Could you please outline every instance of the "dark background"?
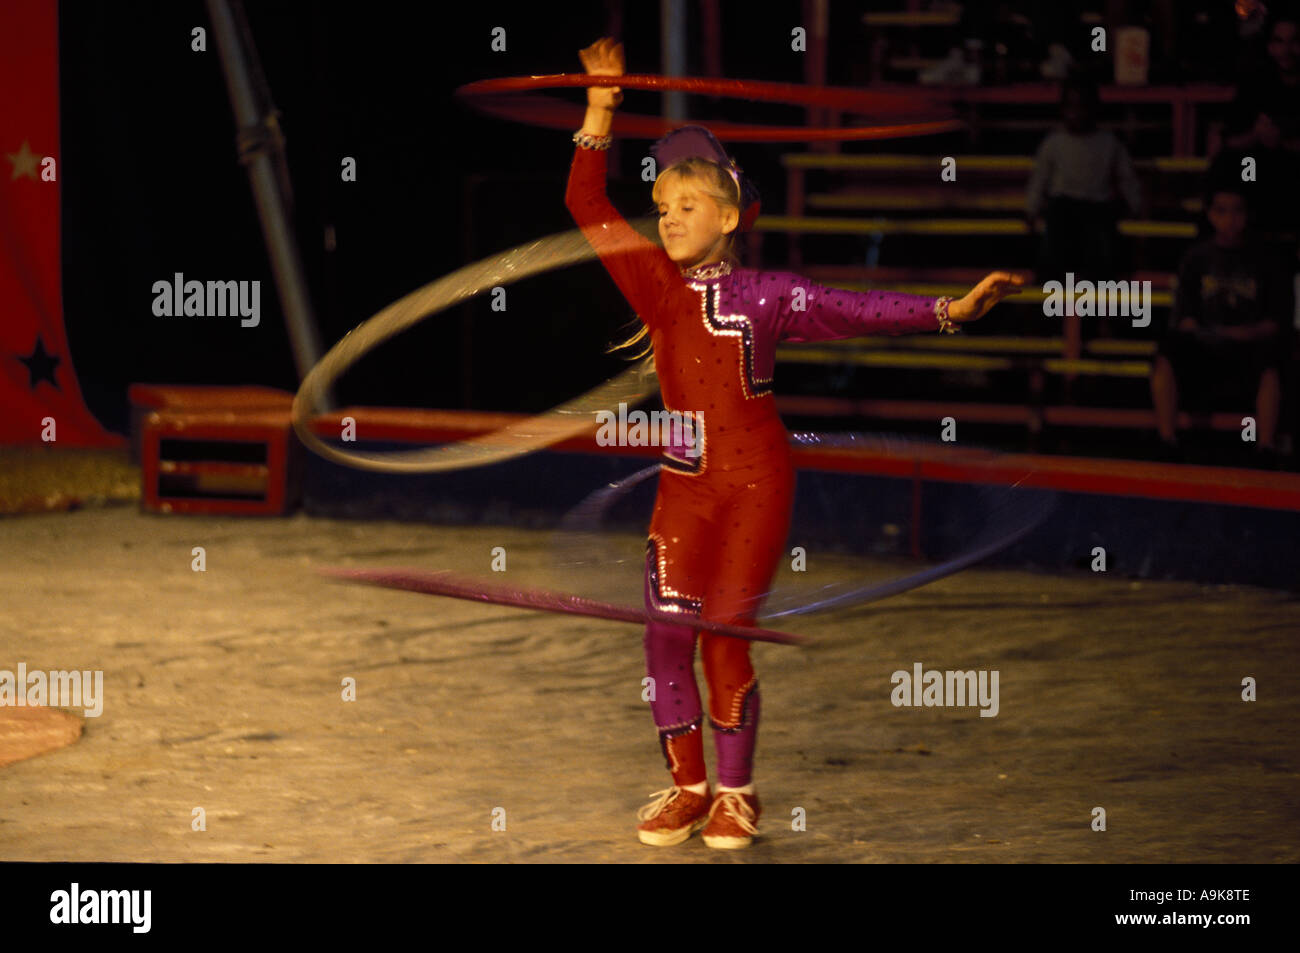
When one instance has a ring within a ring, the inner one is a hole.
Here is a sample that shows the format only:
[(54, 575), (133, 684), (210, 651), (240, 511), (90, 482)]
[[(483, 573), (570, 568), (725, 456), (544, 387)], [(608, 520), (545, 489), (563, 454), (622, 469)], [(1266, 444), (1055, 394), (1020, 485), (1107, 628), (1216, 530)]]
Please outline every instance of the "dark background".
[[(393, 300), (476, 259), (574, 225), (562, 201), (572, 153), (570, 134), (482, 117), (453, 101), (458, 85), (482, 78), (582, 70), (577, 53), (621, 18), (629, 72), (660, 73), (658, 3), (309, 4), (251, 0), (244, 7), (274, 104), (280, 110), (295, 198), (294, 223), (325, 348)], [(262, 384), (295, 390), (297, 377), (247, 176), (235, 156), (234, 121), (204, 4), (171, 1), (122, 4), (64, 2), (60, 9), (65, 313), (75, 364), (90, 408), (107, 426), (123, 432), (127, 423), (126, 386), (132, 382)], [(550, 406), (618, 371), (623, 362), (602, 352), (629, 329), (633, 314), (598, 264), (587, 264), (510, 286), (506, 313), (492, 313), (487, 297), (432, 319), (381, 348), (348, 373), (335, 391), (339, 402), (528, 411)], [(723, 5), (723, 68), (730, 77), (802, 82), (803, 61), (790, 47), (790, 27), (801, 23), (799, 2), (765, 3), (760, 17), (747, 5)], [(152, 284), (177, 272), (200, 281), (262, 279), (262, 324), (244, 329), (237, 318), (154, 317)], [(650, 212), (648, 187), (638, 176), (647, 141), (626, 140), (614, 157), (610, 194), (629, 217)], [(784, 207), (778, 147), (740, 145), (732, 151), (762, 187), (768, 209)], [(691, 98), (691, 116), (803, 123), (800, 109)], [(832, 30), (832, 81), (862, 59), (850, 45), (862, 36), (857, 4), (832, 5), (848, 28)], [(623, 110), (656, 113), (663, 107), (658, 94), (628, 92)], [(688, 24), (691, 73), (702, 70), (693, 3)], [(357, 159), (357, 182), (340, 181), (342, 157)], [(207, 28), (207, 52), (191, 51), (191, 29)], [(507, 51), (491, 51), (491, 30), (506, 28)], [(336, 248), (325, 250), (326, 226), (335, 229)]]
[[(458, 103), (451, 94), (464, 83), (491, 77), (582, 71), (577, 50), (610, 33), (625, 42), (629, 73), (662, 73), (657, 0), (580, 0), (560, 6), (493, 0), (472, 4), (245, 2), (248, 26), (283, 130), (295, 200), (293, 221), (324, 348), (391, 302), (469, 263), (573, 226), (563, 200), (573, 148), (569, 133), (485, 117)], [(128, 428), (127, 386), (132, 382), (262, 384), (295, 391), (298, 380), (247, 175), (236, 159), (234, 119), (205, 5), (197, 0), (102, 3), (65, 0), (60, 5), (64, 305), (73, 359), (90, 409), (112, 430)], [(609, 378), (626, 364), (605, 349), (636, 330), (635, 316), (599, 263), (591, 262), (510, 285), (505, 313), (492, 312), (488, 295), (435, 316), (371, 353), (335, 385), (336, 403), (537, 412)], [(830, 3), (827, 83), (868, 87), (887, 53), (936, 58), (974, 38), (988, 51), (983, 85), (1039, 81), (1038, 64), (1052, 38), (1069, 39), (1076, 60), (1100, 82), (1110, 82), (1112, 56), (1087, 51), (1092, 22), (1140, 23), (1152, 32), (1152, 83), (1232, 82), (1267, 60), (1260, 37), (1241, 39), (1230, 0), (1079, 0), (970, 3), (954, 28), (889, 34), (864, 28), (862, 12), (902, 4)], [(1039, 239), (1029, 234), (1002, 239), (902, 234), (881, 244), (869, 235), (809, 236), (802, 243), (807, 263), (906, 267), (1034, 270)], [(1028, 400), (1024, 375), (939, 375), (825, 363), (782, 366), (777, 387), (787, 394), (958, 398), (1019, 403)], [(721, 4), (721, 69), (728, 78), (803, 83), (807, 54), (791, 50), (791, 29), (805, 22), (802, 0)], [(979, 153), (1032, 155), (1059, 109), (1054, 102), (1016, 107), (1009, 124), (976, 123), (952, 135), (841, 144), (840, 149), (940, 156)], [(262, 280), (261, 325), (244, 329), (236, 317), (155, 317), (152, 285), (177, 273), (194, 280)], [(726, 144), (760, 189), (765, 213), (787, 210), (782, 153), (808, 151), (808, 144)], [(619, 139), (611, 153), (609, 193), (628, 218), (650, 213), (649, 185), (639, 177), (649, 140)], [(804, 108), (691, 96), (689, 120), (804, 125)], [(1149, 432), (1080, 431), (1052, 436), (1057, 450), (1110, 454), (1147, 453)], [(1134, 156), (1164, 155), (1169, 148), (1168, 108), (1159, 104), (1134, 112), (1123, 139)], [(1082, 402), (1149, 408), (1148, 381), (1099, 377), (1080, 382)], [(994, 310), (967, 333), (1021, 335), (1048, 331), (1035, 309), (1007, 306)], [(699, 3), (687, 2), (687, 75), (707, 75)], [(1150, 240), (1142, 245), (1143, 267), (1172, 273), (1191, 242)], [(1024, 428), (992, 425), (967, 434), (1008, 449), (1025, 448)], [(753, 267), (787, 268), (785, 236), (771, 231)], [(622, 111), (658, 115), (664, 106), (659, 94), (628, 90)], [(1195, 197), (1204, 183), (1172, 175), (1155, 185)], [(802, 424), (817, 429), (854, 428), (861, 420), (808, 418)], [(191, 30), (207, 28), (207, 52), (191, 51)], [(340, 180), (343, 157), (357, 160), (357, 182)], [(1199, 128), (1203, 132), (1227, 109), (1204, 108)], [(493, 27), (506, 29), (506, 51), (491, 50)], [(923, 93), (914, 74), (884, 76)], [(546, 92), (581, 104), (582, 90)], [(1128, 110), (1110, 108), (1103, 118), (1127, 121)], [(891, 420), (891, 430), (929, 426)], [(1120, 327), (1117, 335), (1154, 336)]]

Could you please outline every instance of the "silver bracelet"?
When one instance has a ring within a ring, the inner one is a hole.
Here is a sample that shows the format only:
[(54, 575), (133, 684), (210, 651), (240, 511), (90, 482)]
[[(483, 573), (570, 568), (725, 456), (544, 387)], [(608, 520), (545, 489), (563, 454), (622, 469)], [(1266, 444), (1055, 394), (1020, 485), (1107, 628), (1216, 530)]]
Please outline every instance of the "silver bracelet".
[(612, 136), (599, 136), (586, 133), (579, 131), (574, 134), (573, 138), (573, 142), (581, 148), (599, 150), (608, 150), (612, 142)]
[(949, 316), (949, 305), (954, 299), (948, 295), (937, 299), (934, 306), (935, 315), (939, 323), (939, 331), (942, 333), (956, 333), (957, 329), (955, 324)]

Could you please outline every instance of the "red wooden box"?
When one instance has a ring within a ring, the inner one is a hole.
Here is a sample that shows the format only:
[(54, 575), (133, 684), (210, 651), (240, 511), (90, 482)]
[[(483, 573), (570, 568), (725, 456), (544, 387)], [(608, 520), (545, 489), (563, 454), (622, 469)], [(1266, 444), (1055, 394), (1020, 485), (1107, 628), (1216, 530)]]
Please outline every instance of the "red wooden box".
[(291, 433), (290, 410), (286, 408), (235, 411), (174, 409), (151, 412), (144, 419), (140, 443), (143, 486), (142, 508), (151, 512), (256, 515), (284, 515), (297, 505), (299, 492), (298, 443)]

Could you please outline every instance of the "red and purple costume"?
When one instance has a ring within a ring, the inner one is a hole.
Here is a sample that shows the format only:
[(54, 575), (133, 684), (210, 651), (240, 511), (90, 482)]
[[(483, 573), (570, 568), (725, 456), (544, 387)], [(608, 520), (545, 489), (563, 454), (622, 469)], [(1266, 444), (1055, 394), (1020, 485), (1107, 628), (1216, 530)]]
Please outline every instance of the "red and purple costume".
[[(696, 422), (695, 445), (689, 455), (669, 449), (664, 456), (648, 540), (645, 591), (647, 606), (682, 616), (682, 625), (650, 622), (645, 635), (646, 666), (654, 686), (652, 711), (668, 766), (678, 786), (706, 780), (701, 731), (703, 712), (694, 674), (695, 617), (752, 625), (781, 558), (789, 528), (795, 483), (788, 436), (776, 410), (772, 384), (776, 344), (938, 330), (941, 299), (885, 292), (856, 293), (820, 286), (791, 273), (745, 270), (724, 262), (682, 272), (660, 246), (638, 234), (606, 198), (606, 151), (577, 147), (565, 202), (620, 290), (649, 330), (664, 406)], [(760, 699), (747, 641), (703, 632), (699, 636), (722, 785), (741, 788), (750, 782)]]

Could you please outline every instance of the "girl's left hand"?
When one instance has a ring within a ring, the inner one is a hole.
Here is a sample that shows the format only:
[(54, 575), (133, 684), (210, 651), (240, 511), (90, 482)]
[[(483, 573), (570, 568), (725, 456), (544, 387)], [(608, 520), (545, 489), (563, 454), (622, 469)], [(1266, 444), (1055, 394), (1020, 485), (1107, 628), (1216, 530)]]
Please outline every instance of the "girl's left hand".
[(1019, 293), (1019, 289), (1025, 284), (1024, 278), (1006, 271), (998, 271), (989, 274), (964, 297), (949, 304), (948, 316), (955, 322), (966, 322), (976, 320), (984, 315), (1001, 300), (1010, 295)]

